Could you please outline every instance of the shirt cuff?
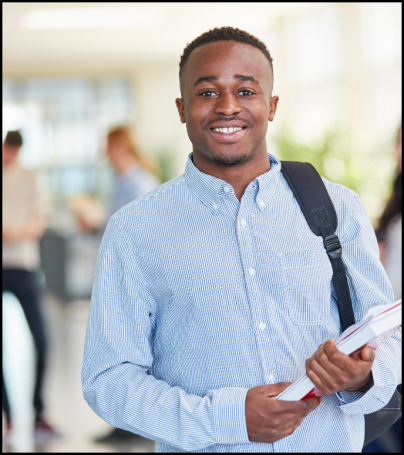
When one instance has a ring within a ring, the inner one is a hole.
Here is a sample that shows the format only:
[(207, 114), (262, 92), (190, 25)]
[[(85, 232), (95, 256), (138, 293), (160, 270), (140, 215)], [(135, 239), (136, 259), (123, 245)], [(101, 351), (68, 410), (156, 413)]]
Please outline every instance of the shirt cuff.
[(389, 378), (381, 374), (380, 373), (380, 364), (377, 358), (376, 358), (372, 366), (373, 386), (365, 393), (359, 391), (351, 392), (343, 391), (335, 393), (340, 403), (339, 406), (343, 412), (350, 415), (355, 414), (369, 414), (377, 411), (386, 405), (392, 396), (396, 388), (396, 384), (391, 382)]
[(215, 439), (217, 444), (242, 444), (249, 443), (245, 414), (245, 404), (248, 388), (243, 388), (230, 387), (215, 390), (212, 397), (213, 420), (216, 438)]
[(342, 391), (336, 393), (337, 396), (342, 405), (345, 404), (352, 403), (363, 397), (364, 393), (359, 391), (351, 392), (346, 391)]

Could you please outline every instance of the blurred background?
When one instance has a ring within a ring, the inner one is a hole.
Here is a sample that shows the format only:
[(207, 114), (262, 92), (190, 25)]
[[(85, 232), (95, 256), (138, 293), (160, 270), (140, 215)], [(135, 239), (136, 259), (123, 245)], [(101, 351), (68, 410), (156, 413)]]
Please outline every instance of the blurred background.
[[(44, 216), (44, 229), (40, 241), (41, 266), (39, 275), (40, 301), (48, 343), (48, 359), (44, 385), (45, 414), (58, 435), (40, 445), (30, 429), (33, 414), (30, 405), (34, 384), (34, 344), (21, 307), (13, 294), (3, 292), (3, 369), (14, 419), (13, 435), (2, 451), (37, 451), (54, 452), (85, 451), (154, 451), (154, 443), (143, 439), (123, 445), (95, 441), (111, 428), (92, 412), (82, 397), (80, 373), (93, 276), (103, 220), (107, 219), (116, 184), (116, 173), (107, 154), (107, 133), (114, 128), (126, 125), (142, 154), (155, 164), (155, 173), (161, 183), (182, 174), (191, 146), (184, 125), (180, 123), (174, 100), (180, 96), (178, 76), (180, 56), (186, 44), (210, 28), (230, 25), (246, 30), (265, 42), (273, 58), (275, 79), (274, 94), (280, 97), (276, 118), (269, 126), (267, 138), (269, 152), (281, 159), (305, 160), (313, 163), (324, 177), (352, 188), (359, 194), (375, 227), (391, 194), (397, 167), (397, 131), (401, 123), (401, 3), (336, 2), (262, 3), (63, 3), (3, 3), (3, 142), (9, 130), (19, 130), (24, 141), (19, 154), (20, 166), (36, 172), (38, 193)], [(383, 451), (397, 451), (397, 441), (386, 440)], [(84, 212), (95, 222), (83, 221), (79, 214)]]

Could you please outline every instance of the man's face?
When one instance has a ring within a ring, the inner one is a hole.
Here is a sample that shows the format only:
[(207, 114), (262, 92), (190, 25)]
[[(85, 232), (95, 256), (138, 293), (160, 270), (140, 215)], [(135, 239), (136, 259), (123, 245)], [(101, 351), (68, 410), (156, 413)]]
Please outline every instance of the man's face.
[(3, 166), (7, 166), (14, 163), (17, 159), (18, 153), (20, 146), (11, 145), (5, 144), (3, 144), (2, 149), (2, 162)]
[(193, 153), (201, 160), (223, 166), (232, 166), (248, 162), (260, 153), (266, 153), (265, 137), (269, 121), (273, 121), (279, 97), (271, 97), (272, 83), (269, 62), (260, 50), (250, 45), (233, 41), (219, 41), (201, 46), (192, 52), (186, 64), (181, 81), (182, 98), (176, 100), (181, 121), (186, 124), (189, 137), (193, 145)]

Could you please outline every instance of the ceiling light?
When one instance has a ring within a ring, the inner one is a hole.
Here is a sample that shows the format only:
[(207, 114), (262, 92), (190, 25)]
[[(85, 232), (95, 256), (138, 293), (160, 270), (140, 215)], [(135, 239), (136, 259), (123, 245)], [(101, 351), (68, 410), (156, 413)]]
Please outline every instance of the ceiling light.
[(22, 26), (30, 30), (57, 29), (81, 29), (104, 28), (127, 28), (136, 27), (155, 26), (160, 24), (162, 20), (162, 13), (160, 8), (153, 6), (124, 6), (120, 7), (94, 7), (72, 8), (48, 9), (32, 10), (26, 13), (22, 19)]

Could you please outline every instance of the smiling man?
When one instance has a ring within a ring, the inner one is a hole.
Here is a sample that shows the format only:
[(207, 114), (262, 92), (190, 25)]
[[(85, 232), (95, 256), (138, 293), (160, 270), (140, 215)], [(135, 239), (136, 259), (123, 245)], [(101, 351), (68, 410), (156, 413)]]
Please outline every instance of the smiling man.
[[(312, 233), (280, 169), (282, 164), (267, 152), (265, 137), (269, 121), (274, 119), (279, 97), (272, 96), (273, 78), (272, 58), (262, 42), (242, 30), (225, 27), (204, 33), (185, 48), (180, 64), (181, 97), (176, 102), (181, 122), (185, 123), (193, 147), (184, 174), (129, 204), (112, 216), (100, 249), (89, 317), (82, 376), (84, 396), (94, 411), (112, 425), (157, 441), (158, 452), (194, 451), (211, 452), (345, 452), (362, 450), (364, 432), (363, 415), (378, 410), (387, 403), (400, 379), (401, 338), (398, 334), (375, 352), (366, 347), (351, 358), (337, 352), (332, 340), (342, 331), (332, 281), (332, 269), (321, 239)], [(392, 302), (392, 291), (379, 260), (376, 239), (368, 217), (357, 195), (340, 185), (325, 181), (340, 220), (337, 234), (342, 242), (356, 320), (360, 319), (371, 306)], [(328, 395), (299, 402), (277, 401), (274, 397), (306, 370), (317, 387)]]

